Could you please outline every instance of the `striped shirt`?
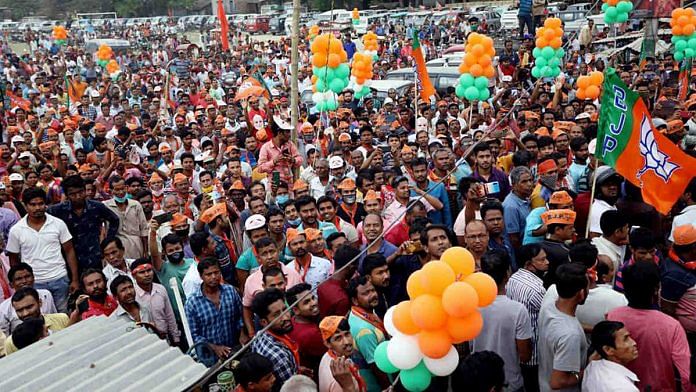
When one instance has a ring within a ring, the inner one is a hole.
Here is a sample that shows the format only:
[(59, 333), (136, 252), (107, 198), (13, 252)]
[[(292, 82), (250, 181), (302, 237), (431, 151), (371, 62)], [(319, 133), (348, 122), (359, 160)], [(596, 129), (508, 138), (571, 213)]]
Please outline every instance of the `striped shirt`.
[(538, 337), (538, 318), (544, 296), (546, 292), (542, 279), (530, 271), (524, 268), (519, 268), (510, 278), (506, 286), (506, 295), (511, 299), (524, 305), (529, 313), (533, 333), (532, 340), (534, 348), (531, 360), (524, 364), (532, 366), (538, 364), (538, 349), (537, 345)]

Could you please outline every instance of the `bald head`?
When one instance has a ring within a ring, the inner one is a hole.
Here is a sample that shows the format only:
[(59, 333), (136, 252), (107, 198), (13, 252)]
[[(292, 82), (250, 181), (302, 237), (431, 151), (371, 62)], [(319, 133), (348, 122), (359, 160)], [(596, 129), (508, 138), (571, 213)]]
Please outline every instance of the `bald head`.
[(489, 239), (488, 231), (483, 221), (479, 220), (471, 220), (465, 227), (465, 240), (466, 248), (479, 258), (487, 250)]

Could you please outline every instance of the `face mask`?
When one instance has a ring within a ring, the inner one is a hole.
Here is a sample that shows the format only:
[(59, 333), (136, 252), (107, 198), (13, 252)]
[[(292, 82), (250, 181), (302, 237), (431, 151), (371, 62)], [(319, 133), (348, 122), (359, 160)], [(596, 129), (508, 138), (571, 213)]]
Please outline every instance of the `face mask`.
[(157, 197), (162, 196), (164, 192), (164, 189), (154, 190), (151, 189), (152, 194)]
[(356, 195), (348, 195), (343, 197), (343, 201), (347, 204), (351, 204), (351, 205), (355, 203), (356, 199)]
[(281, 205), (287, 203), (288, 199), (289, 201), (289, 196), (286, 194), (282, 195), (278, 195), (276, 198), (276, 200), (277, 204)]
[(184, 239), (188, 238), (190, 232), (188, 226), (187, 228), (173, 231), (175, 234), (182, 239)]
[(127, 197), (120, 197), (114, 196), (114, 200), (118, 203), (123, 204), (121, 203), (126, 203), (128, 199)]
[(307, 136), (303, 136), (304, 141), (307, 143), (311, 143), (314, 139), (315, 138), (311, 135)]
[(127, 193), (125, 197), (127, 199), (132, 199), (133, 197), (134, 196), (129, 193)]
[(202, 187), (202, 192), (205, 193), (209, 193), (213, 191), (214, 187), (212, 184), (211, 186), (207, 187)]
[(299, 226), (301, 223), (301, 218), (298, 217), (298, 218), (291, 220), (287, 220), (287, 222), (290, 226), (295, 227)]
[(552, 175), (550, 176), (542, 176), (540, 180), (543, 185), (550, 189), (556, 189), (557, 175)]
[(179, 251), (171, 254), (168, 254), (167, 257), (168, 260), (173, 263), (180, 263), (184, 258), (184, 253), (183, 251)]

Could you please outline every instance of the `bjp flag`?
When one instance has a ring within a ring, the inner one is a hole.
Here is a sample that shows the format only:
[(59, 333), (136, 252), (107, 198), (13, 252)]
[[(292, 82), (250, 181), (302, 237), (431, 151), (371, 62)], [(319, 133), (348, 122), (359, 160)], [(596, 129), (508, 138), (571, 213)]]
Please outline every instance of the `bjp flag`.
[(603, 86), (602, 103), (600, 112), (595, 157), (612, 167), (620, 174), (633, 184), (641, 188), (643, 200), (654, 207), (663, 214), (667, 214), (696, 173), (696, 159), (689, 156), (662, 134), (656, 131), (646, 106), (637, 93), (629, 89), (621, 80), (612, 67), (606, 71)]

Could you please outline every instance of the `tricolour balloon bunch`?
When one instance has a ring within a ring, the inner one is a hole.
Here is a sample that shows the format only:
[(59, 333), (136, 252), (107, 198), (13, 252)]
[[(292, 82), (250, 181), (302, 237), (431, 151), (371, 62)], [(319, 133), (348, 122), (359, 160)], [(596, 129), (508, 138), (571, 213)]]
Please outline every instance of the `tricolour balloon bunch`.
[(670, 41), (674, 44), (674, 59), (680, 61), (696, 57), (696, 13), (693, 8), (677, 8), (672, 11), (672, 17), (670, 21), (673, 36)]
[(112, 59), (107, 63), (106, 67), (105, 67), (110, 76), (113, 80), (116, 80), (119, 76), (121, 72), (120, 67), (116, 60)]
[(561, 60), (566, 53), (562, 47), (563, 30), (561, 27), (561, 20), (557, 18), (549, 18), (545, 20), (544, 26), (537, 29), (536, 34), (536, 46), (533, 51), (533, 55), (535, 58), (535, 65), (532, 70), (532, 74), (535, 78), (548, 77), (557, 77), (560, 73)]
[(495, 74), (495, 70), (492, 64), (492, 60), (495, 55), (495, 49), (493, 45), (493, 41), (490, 37), (480, 34), (474, 32), (469, 35), (465, 49), (465, 55), (459, 67), (460, 77), (458, 83), (455, 87), (455, 92), (459, 98), (465, 98), (470, 101), (479, 100), (485, 100), (489, 98), (490, 94), (488, 87), (489, 81)]
[(338, 109), (338, 103), (337, 94), (342, 92), (349, 85), (350, 68), (347, 62), (348, 58), (341, 42), (332, 34), (327, 33), (319, 35), (315, 38), (310, 47), (312, 54), (313, 75), (312, 80), (314, 86), (313, 101), (316, 105), (317, 110), (322, 111), (329, 111)]
[(57, 45), (61, 46), (65, 44), (67, 39), (67, 31), (64, 26), (55, 26), (52, 31), (52, 35), (54, 40)]
[(356, 8), (355, 7), (352, 11), (352, 24), (354, 25), (358, 25), (360, 16), (359, 15), (359, 10)]
[(364, 53), (355, 53), (352, 60), (351, 78), (350, 78), (353, 85), (354, 94), (355, 98), (360, 99), (364, 96), (370, 93), (370, 89), (366, 84), (367, 81), (371, 80), (373, 76), (372, 57), (371, 55)]
[(600, 95), (601, 91), (601, 86), (604, 80), (603, 72), (598, 71), (593, 71), (588, 75), (579, 77), (576, 82), (577, 85), (576, 96), (578, 99), (583, 100), (588, 99), (593, 100), (597, 99)]
[(460, 247), (453, 247), (444, 252), (440, 261), (429, 262), (420, 270), (413, 273), (407, 281), (407, 290), (411, 300), (402, 302), (388, 309), (384, 318), (385, 329), (393, 337), (377, 346), (374, 356), (378, 368), (388, 374), (400, 371), (399, 380), (408, 391), (417, 392), (425, 390), (430, 383), (432, 376), (446, 376), (452, 373), (458, 365), (459, 357), (453, 345), (473, 339), (479, 334), (483, 326), (483, 319), (477, 308), (487, 306), (493, 302), (497, 294), (496, 282), (489, 275), (482, 273), (474, 273), (475, 263), (470, 251)]
[(308, 34), (308, 36), (310, 43), (320, 34), (320, 29), (318, 25), (314, 25), (310, 27)]
[(113, 56), (113, 51), (111, 47), (107, 45), (103, 44), (99, 46), (97, 53), (97, 63), (102, 67), (106, 67), (106, 66), (112, 58)]
[(377, 39), (378, 39), (377, 35), (373, 31), (368, 31), (362, 38), (363, 48), (364, 46), (363, 53), (373, 56), (372, 57), (375, 62), (379, 59), (378, 52), (379, 47)]
[(627, 21), (630, 13), (633, 9), (633, 3), (628, 0), (604, 0), (604, 3), (601, 8), (604, 13), (604, 20), (606, 24), (614, 24), (623, 23)]

